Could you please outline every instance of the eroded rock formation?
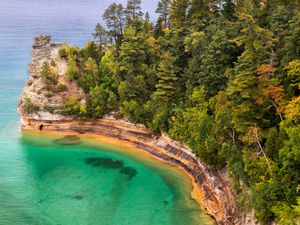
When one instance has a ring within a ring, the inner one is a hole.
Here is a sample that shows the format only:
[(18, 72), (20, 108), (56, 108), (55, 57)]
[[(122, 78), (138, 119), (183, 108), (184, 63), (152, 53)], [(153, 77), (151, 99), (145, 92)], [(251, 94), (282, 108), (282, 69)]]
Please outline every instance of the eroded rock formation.
[(144, 126), (132, 124), (129, 121), (117, 119), (112, 116), (105, 116), (104, 118), (97, 120), (82, 121), (65, 119), (61, 120), (37, 120), (30, 118), (22, 117), (21, 121), (23, 130), (66, 132), (75, 132), (79, 134), (88, 133), (97, 134), (114, 138), (131, 143), (135, 147), (152, 155), (157, 158), (180, 168), (190, 175), (194, 180), (201, 195), (202, 205), (210, 215), (212, 215), (220, 225), (231, 225), (235, 224), (244, 225), (250, 225), (255, 224), (253, 218), (252, 212), (248, 213), (240, 211), (236, 204), (236, 197), (226, 177), (226, 171), (212, 172), (209, 167), (194, 155), (189, 148), (171, 139), (164, 135), (157, 136), (148, 131)]
[[(85, 95), (82, 89), (78, 86), (76, 82), (70, 81), (66, 78), (67, 66), (67, 60), (59, 57), (58, 53), (61, 48), (63, 48), (64, 44), (58, 43), (51, 43), (51, 36), (38, 36), (34, 38), (32, 50), (32, 60), (29, 67), (30, 76), (25, 85), (22, 95), (19, 100), (18, 108), (18, 112), (23, 115), (37, 119), (60, 119), (63, 117), (59, 113), (67, 99), (72, 96), (77, 99), (85, 99)], [(49, 63), (54, 74), (57, 84), (53, 87), (51, 89), (47, 88), (42, 76), (41, 75), (41, 70), (42, 66), (45, 62)], [(28, 110), (29, 107), (35, 108), (31, 110)], [(65, 89), (59, 90), (59, 86)], [(31, 103), (31, 107), (27, 105)]]
[[(203, 206), (209, 214), (213, 216), (220, 225), (254, 225), (253, 212), (246, 213), (241, 211), (236, 203), (237, 198), (234, 193), (227, 178), (226, 171), (212, 172), (207, 165), (194, 155), (188, 147), (171, 139), (164, 135), (160, 136), (154, 135), (142, 125), (133, 124), (128, 121), (120, 119), (116, 119), (113, 114), (104, 117), (98, 120), (77, 120), (59, 114), (59, 110), (63, 103), (68, 97), (73, 96), (84, 99), (84, 93), (75, 82), (71, 82), (66, 79), (66, 75), (67, 62), (62, 59), (57, 58), (57, 53), (63, 44), (51, 44), (51, 38), (48, 36), (40, 36), (35, 38), (32, 54), (32, 62), (30, 65), (30, 76), (27, 82), (19, 102), (18, 111), (21, 115), (22, 130), (46, 131), (69, 132), (98, 134), (118, 139), (130, 143), (139, 149), (146, 152), (159, 159), (171, 164), (175, 165), (185, 171), (194, 181), (198, 189), (201, 196)], [(45, 61), (49, 62), (54, 59), (54, 67), (57, 74), (59, 83), (66, 85), (68, 91), (60, 92), (53, 92), (52, 95), (44, 95), (48, 92), (41, 78), (40, 71), (41, 67)], [(30, 113), (26, 111), (26, 102), (29, 99), (32, 104), (38, 105), (38, 110)], [(45, 109), (49, 106), (53, 108), (54, 112), (50, 112)]]

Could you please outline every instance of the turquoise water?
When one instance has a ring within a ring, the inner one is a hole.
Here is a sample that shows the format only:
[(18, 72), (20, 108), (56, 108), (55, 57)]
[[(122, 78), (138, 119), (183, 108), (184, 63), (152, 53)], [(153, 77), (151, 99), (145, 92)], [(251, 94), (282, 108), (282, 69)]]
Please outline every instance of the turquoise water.
[[(99, 225), (179, 225), (210, 224), (211, 222), (196, 203), (190, 196), (191, 184), (187, 178), (175, 170), (125, 152), (118, 148), (106, 145), (92, 144), (94, 140), (82, 139), (74, 139), (71, 146), (61, 137), (21, 134), (19, 122), (19, 117), (16, 112), (17, 99), (21, 92), (28, 75), (28, 67), (33, 36), (37, 34), (51, 34), (54, 41), (62, 41), (66, 39), (71, 43), (82, 46), (91, 38), (91, 34), (103, 11), (112, 2), (107, 0), (0, 0), (0, 7), (0, 225)], [(152, 0), (146, 0), (142, 6), (153, 16), (155, 5)]]

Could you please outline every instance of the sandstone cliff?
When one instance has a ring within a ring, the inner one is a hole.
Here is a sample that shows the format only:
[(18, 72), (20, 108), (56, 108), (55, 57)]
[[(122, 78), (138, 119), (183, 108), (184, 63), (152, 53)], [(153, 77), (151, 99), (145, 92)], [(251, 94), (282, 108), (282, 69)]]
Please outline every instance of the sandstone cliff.
[[(43, 119), (61, 119), (64, 117), (59, 114), (66, 100), (71, 96), (76, 97), (74, 98), (84, 100), (85, 96), (83, 90), (78, 86), (76, 82), (69, 81), (66, 77), (67, 67), (67, 60), (59, 58), (58, 53), (61, 48), (63, 48), (64, 44), (56, 43), (51, 43), (51, 36), (38, 36), (34, 38), (34, 42), (32, 50), (32, 60), (29, 68), (30, 76), (24, 88), (22, 95), (19, 100), (18, 111), (23, 116), (28, 118)], [(42, 65), (47, 61), (51, 66), (51, 70), (55, 73), (54, 76), (57, 81), (54, 88), (48, 90), (41, 74)], [(60, 91), (58, 87), (64, 87), (60, 89)]]
[(202, 205), (210, 215), (212, 215), (220, 225), (232, 225), (236, 224), (243, 225), (251, 225), (255, 224), (252, 212), (248, 213), (242, 212), (236, 204), (236, 197), (232, 190), (225, 171), (213, 172), (201, 160), (196, 157), (188, 147), (171, 139), (164, 135), (157, 136), (148, 131), (143, 125), (139, 125), (133, 124), (128, 121), (120, 119), (116, 119), (113, 115), (108, 115), (98, 120), (87, 120), (83, 121), (66, 119), (62, 120), (38, 120), (22, 117), (21, 121), (23, 130), (39, 131), (71, 132), (75, 132), (79, 135), (84, 133), (97, 134), (114, 138), (131, 143), (135, 147), (150, 154), (155, 157), (168, 163), (175, 165), (183, 170), (190, 175), (196, 184), (202, 199)]
[[(142, 151), (144, 151), (161, 160), (179, 167), (192, 177), (200, 193), (203, 206), (209, 214), (213, 216), (220, 225), (254, 225), (253, 212), (246, 213), (240, 210), (236, 203), (237, 198), (232, 189), (225, 170), (217, 172), (212, 172), (207, 165), (194, 155), (188, 147), (171, 139), (164, 135), (160, 136), (156, 136), (149, 131), (142, 125), (133, 124), (128, 121), (120, 119), (116, 119), (113, 114), (104, 117), (98, 120), (87, 120), (83, 121), (61, 115), (60, 111), (63, 106), (65, 100), (74, 95), (78, 99), (85, 99), (84, 93), (75, 82), (71, 82), (66, 79), (67, 63), (66, 59), (61, 59), (57, 56), (59, 49), (63, 47), (63, 44), (52, 44), (50, 36), (40, 36), (35, 38), (32, 53), (32, 61), (29, 68), (30, 75), (19, 101), (18, 111), (21, 115), (22, 130), (51, 131), (85, 133), (98, 134), (129, 142)], [(41, 68), (45, 61), (51, 63), (57, 77), (58, 83), (55, 85), (65, 85), (66, 89), (64, 91), (48, 90), (41, 76)], [(34, 110), (28, 110), (28, 104), (34, 108)]]

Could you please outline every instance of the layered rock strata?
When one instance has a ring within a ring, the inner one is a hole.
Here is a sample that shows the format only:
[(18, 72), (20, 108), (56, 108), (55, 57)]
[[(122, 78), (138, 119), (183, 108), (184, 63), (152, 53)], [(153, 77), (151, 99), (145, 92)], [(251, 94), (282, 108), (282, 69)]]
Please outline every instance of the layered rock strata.
[(128, 142), (138, 149), (146, 152), (159, 159), (176, 166), (185, 171), (194, 181), (199, 191), (203, 206), (209, 214), (213, 216), (219, 225), (229, 225), (238, 224), (243, 225), (250, 224), (254, 224), (251, 213), (250, 216), (245, 213), (240, 212), (236, 204), (236, 198), (228, 181), (225, 172), (213, 172), (199, 159), (193, 154), (189, 148), (171, 139), (164, 135), (157, 136), (148, 131), (144, 126), (132, 124), (129, 121), (116, 119), (112, 116), (105, 116), (103, 119), (86, 121), (72, 120), (67, 118), (59, 120), (38, 120), (22, 117), (21, 122), (23, 130), (35, 131), (68, 132), (74, 132), (80, 134), (96, 134), (109, 137)]
[[(59, 114), (64, 105), (65, 101), (72, 97), (76, 99), (83, 100), (85, 99), (84, 91), (78, 86), (76, 82), (68, 80), (66, 76), (67, 70), (67, 60), (59, 57), (58, 53), (65, 45), (61, 43), (51, 43), (51, 37), (46, 35), (47, 36), (35, 36), (32, 48), (32, 60), (29, 67), (30, 76), (25, 85), (22, 95), (19, 100), (18, 111), (22, 114), (30, 114), (25, 110), (28, 109), (28, 103), (32, 104), (31, 108), (35, 108), (33, 113), (31, 112), (35, 118), (44, 118), (50, 116), (60, 118), (59, 115), (52, 116), (47, 112), (51, 111), (51, 114)], [(41, 74), (41, 68), (45, 62), (49, 64), (52, 71), (57, 82), (53, 88), (49, 89), (45, 83)], [(62, 90), (58, 90), (59, 85), (60, 86), (65, 88)]]
[[(93, 134), (97, 134), (128, 142), (138, 149), (147, 153), (160, 160), (176, 166), (186, 172), (194, 181), (196, 187), (201, 196), (202, 205), (210, 215), (212, 215), (220, 225), (254, 225), (253, 212), (248, 213), (240, 211), (236, 203), (237, 198), (234, 193), (227, 178), (226, 171), (212, 172), (207, 165), (194, 155), (188, 147), (171, 139), (164, 135), (157, 136), (148, 131), (143, 125), (137, 125), (125, 120), (115, 118), (113, 113), (98, 120), (87, 120), (83, 121), (61, 115), (59, 111), (65, 100), (72, 96), (78, 99), (85, 99), (83, 91), (77, 84), (66, 79), (67, 60), (57, 57), (59, 50), (64, 46), (61, 44), (52, 44), (50, 36), (37, 36), (34, 41), (32, 53), (32, 61), (29, 69), (30, 75), (19, 101), (18, 110), (21, 116), (21, 121), (22, 129), (42, 132), (46, 131), (63, 132), (74, 132), (80, 134), (86, 133)], [(42, 80), (40, 71), (44, 62), (50, 62), (54, 61), (53, 69), (55, 70), (58, 78), (58, 83), (66, 86), (66, 90), (62, 92), (55, 92), (49, 93)], [(38, 109), (30, 112), (26, 111), (26, 105), (29, 100), (32, 104), (36, 105)], [(48, 112), (50, 107), (52, 112)]]

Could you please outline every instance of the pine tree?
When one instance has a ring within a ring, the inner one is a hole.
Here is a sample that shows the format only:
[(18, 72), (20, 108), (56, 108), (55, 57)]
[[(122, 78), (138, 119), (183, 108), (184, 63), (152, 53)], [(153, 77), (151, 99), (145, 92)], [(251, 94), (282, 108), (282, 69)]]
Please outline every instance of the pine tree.
[(106, 25), (108, 29), (108, 34), (113, 38), (115, 45), (116, 43), (117, 48), (117, 50), (120, 45), (123, 37), (124, 24), (125, 18), (125, 13), (122, 4), (119, 4), (113, 3), (106, 9), (103, 15), (103, 19), (106, 23)]
[(184, 23), (186, 22), (188, 10), (189, 2), (188, 0), (175, 0), (171, 2), (170, 9), (170, 17), (171, 25), (176, 28), (179, 28), (183, 27)]
[(147, 73), (148, 66), (147, 63), (147, 35), (144, 29), (143, 22), (136, 20), (134, 25), (129, 26), (125, 31), (125, 35), (119, 54), (119, 67), (118, 76), (120, 81), (123, 81), (119, 85), (119, 92), (122, 101), (127, 100), (134, 98), (140, 103), (145, 102), (149, 97), (147, 86), (145, 80), (145, 76)]
[(68, 80), (74, 80), (78, 79), (79, 75), (79, 70), (77, 64), (77, 63), (74, 57), (70, 57), (68, 61), (68, 65), (67, 69), (66, 74)]
[(100, 81), (99, 70), (98, 66), (96, 62), (93, 58), (89, 57), (85, 63), (84, 67), (84, 71), (81, 77), (79, 78), (78, 83), (85, 91), (87, 93), (93, 88), (99, 85)]
[(55, 72), (54, 68), (51, 68), (50, 64), (48, 62), (44, 62), (41, 68), (40, 72), (42, 80), (47, 90), (54, 90), (55, 87), (58, 81), (57, 74)]
[(127, 19), (127, 23), (129, 23), (135, 20), (136, 19), (141, 18), (143, 16), (143, 12), (141, 10), (141, 0), (128, 0), (126, 9), (125, 10)]
[(95, 33), (93, 33), (93, 36), (96, 41), (99, 45), (107, 44), (109, 40), (108, 37), (107, 31), (104, 28), (100, 23), (98, 23), (95, 28)]
[(157, 14), (158, 12), (159, 16), (159, 17), (163, 24), (163, 28), (165, 28), (169, 27), (169, 18), (170, 8), (170, 4), (169, 0), (160, 0), (158, 3), (156, 11)]
[(168, 102), (172, 96), (175, 92), (176, 88), (176, 82), (178, 79), (176, 76), (176, 68), (174, 65), (175, 58), (172, 56), (170, 52), (166, 52), (162, 57), (162, 59), (159, 65), (158, 66), (158, 75), (157, 73), (158, 79), (158, 83), (156, 86), (157, 91), (153, 94), (161, 98), (164, 102)]
[(145, 20), (149, 22), (150, 21), (150, 17), (148, 12), (146, 12), (145, 15)]
[(239, 14), (239, 19), (242, 23), (242, 35), (236, 38), (235, 41), (238, 46), (244, 46), (244, 51), (239, 57), (234, 69), (232, 72), (233, 74), (227, 90), (227, 93), (229, 98), (233, 116), (233, 124), (235, 125), (235, 129), (239, 132), (246, 133), (248, 128), (255, 125), (263, 126), (266, 122), (262, 116), (262, 108), (256, 103), (260, 95), (257, 90), (258, 86), (258, 78), (255, 72), (260, 63), (264, 62), (268, 62), (272, 64), (273, 58), (273, 50), (275, 40), (271, 32), (258, 26), (255, 22), (254, 18), (250, 15), (243, 12)]
[(300, 51), (300, 12), (298, 12), (289, 23), (289, 29), (288, 34), (285, 38), (285, 45), (283, 50), (285, 55), (285, 56), (282, 63), (285, 64), (286, 64), (291, 61), (297, 59), (299, 59)]

